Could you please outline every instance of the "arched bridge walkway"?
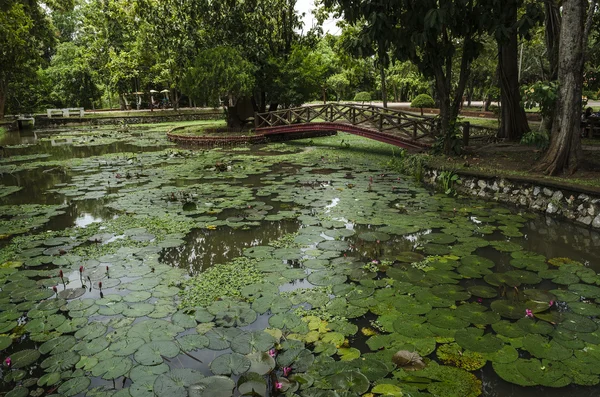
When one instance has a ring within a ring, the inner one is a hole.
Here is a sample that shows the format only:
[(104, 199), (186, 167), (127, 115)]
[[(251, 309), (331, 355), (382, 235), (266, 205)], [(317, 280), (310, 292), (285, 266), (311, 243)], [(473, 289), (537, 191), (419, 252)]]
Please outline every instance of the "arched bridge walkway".
[(330, 103), (323, 105), (313, 105), (255, 114), (255, 128), (257, 132), (266, 135), (302, 133), (312, 131), (341, 131), (365, 137), (394, 145), (411, 149), (426, 149), (434, 142), (437, 129), (437, 125), (434, 119), (372, 105)]

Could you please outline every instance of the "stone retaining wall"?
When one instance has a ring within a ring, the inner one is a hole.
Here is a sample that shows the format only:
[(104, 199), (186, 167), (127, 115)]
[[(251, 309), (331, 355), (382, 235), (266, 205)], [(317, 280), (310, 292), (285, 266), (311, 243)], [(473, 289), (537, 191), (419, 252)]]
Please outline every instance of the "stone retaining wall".
[[(176, 132), (184, 130), (187, 126), (181, 126), (173, 128), (167, 132), (167, 140), (188, 146), (201, 146), (205, 147), (222, 146), (232, 146), (239, 145), (256, 144), (272, 142), (280, 142), (289, 140), (309, 138), (327, 136), (336, 134), (336, 132), (328, 131), (316, 131), (302, 132), (290, 134), (270, 134), (256, 133), (252, 135), (234, 135), (218, 136), (217, 129), (212, 128), (208, 128), (206, 132), (211, 132), (211, 135), (193, 135), (177, 134)], [(225, 129), (219, 129), (226, 134), (232, 130)]]
[[(454, 189), (463, 194), (475, 196), (489, 200), (493, 200), (511, 204), (531, 210), (566, 219), (583, 226), (590, 227), (596, 230), (600, 230), (600, 192), (596, 192), (582, 188), (558, 186), (551, 183), (541, 183), (525, 178), (496, 178), (460, 172), (460, 184), (454, 184)], [(425, 175), (425, 182), (432, 185), (437, 185), (441, 174), (440, 170), (428, 170)]]
[(65, 118), (62, 117), (58, 118), (36, 117), (36, 127), (45, 128), (54, 126), (75, 125), (120, 125), (124, 123), (131, 124), (143, 124), (156, 123), (186, 121), (207, 120), (216, 120), (224, 118), (222, 112), (210, 112), (205, 113), (193, 113), (191, 114), (185, 113), (174, 115), (129, 116), (115, 117), (89, 117), (79, 118), (75, 117)]

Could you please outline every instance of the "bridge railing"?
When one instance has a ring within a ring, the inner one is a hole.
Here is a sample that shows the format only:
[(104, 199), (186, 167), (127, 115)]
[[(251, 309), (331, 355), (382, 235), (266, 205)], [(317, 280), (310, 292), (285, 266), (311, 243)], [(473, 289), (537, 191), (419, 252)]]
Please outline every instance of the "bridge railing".
[(437, 121), (429, 117), (414, 115), (409, 113), (373, 105), (334, 103), (319, 105), (313, 105), (255, 114), (255, 127), (258, 129), (302, 123), (319, 122), (328, 122), (347, 123), (373, 129), (390, 134), (397, 135), (413, 141), (425, 140), (430, 141), (435, 138), (439, 129)]

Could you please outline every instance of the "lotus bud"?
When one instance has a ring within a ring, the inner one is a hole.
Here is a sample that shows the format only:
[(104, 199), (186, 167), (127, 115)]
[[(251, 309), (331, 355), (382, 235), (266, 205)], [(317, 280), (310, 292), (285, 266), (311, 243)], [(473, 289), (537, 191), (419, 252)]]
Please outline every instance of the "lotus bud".
[(52, 288), (55, 293), (59, 292), (58, 291), (57, 286), (53, 286)]
[(108, 275), (109, 271), (109, 266), (106, 266), (106, 272)]
[(59, 270), (59, 276), (62, 280), (64, 277), (64, 275), (62, 270), (63, 269)]
[(82, 273), (84, 269), (84, 267), (82, 266), (80, 266), (79, 269), (80, 274), (82, 274)]
[(100, 291), (102, 288), (102, 283), (101, 280), (98, 284)]

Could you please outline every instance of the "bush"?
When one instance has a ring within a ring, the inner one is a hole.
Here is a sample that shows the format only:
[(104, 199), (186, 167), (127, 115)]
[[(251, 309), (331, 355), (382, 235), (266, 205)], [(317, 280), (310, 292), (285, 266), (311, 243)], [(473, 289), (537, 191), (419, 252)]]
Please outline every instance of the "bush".
[(410, 105), (411, 107), (416, 108), (431, 108), (435, 106), (435, 102), (431, 96), (427, 94), (421, 94), (416, 97), (413, 100)]
[(597, 92), (591, 91), (583, 91), (582, 95), (590, 100), (596, 100), (598, 99), (598, 95)]
[(371, 94), (368, 92), (359, 92), (355, 94), (354, 101), (359, 101), (364, 103), (366, 101), (371, 101)]

